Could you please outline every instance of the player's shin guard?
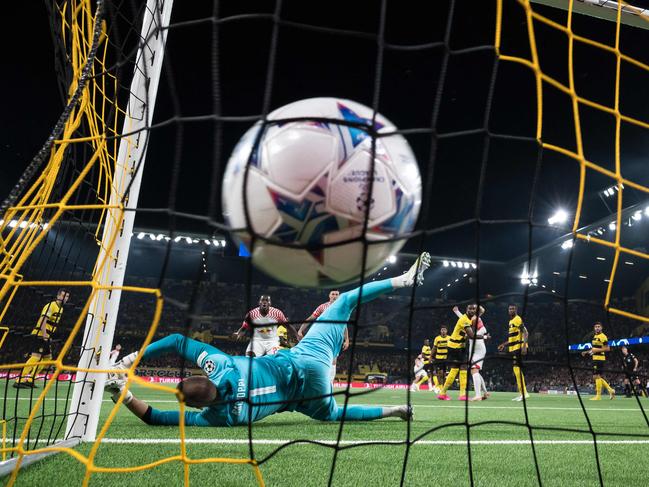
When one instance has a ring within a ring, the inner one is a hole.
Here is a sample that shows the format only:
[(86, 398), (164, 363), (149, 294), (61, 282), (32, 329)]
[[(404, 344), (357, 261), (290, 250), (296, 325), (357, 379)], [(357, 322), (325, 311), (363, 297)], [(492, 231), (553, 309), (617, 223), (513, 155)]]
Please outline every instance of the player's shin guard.
[(527, 394), (525, 383), (524, 376), (519, 366), (515, 366), (514, 365), (513, 370), (516, 380), (519, 393), (523, 396)]
[(459, 368), (452, 368), (450, 371), (442, 388), (441, 394), (444, 395), (451, 386), (453, 383), (459, 371)]
[(460, 389), (459, 394), (461, 396), (465, 396), (466, 394), (467, 380), (467, 370), (460, 370), (459, 375), (459, 385)]

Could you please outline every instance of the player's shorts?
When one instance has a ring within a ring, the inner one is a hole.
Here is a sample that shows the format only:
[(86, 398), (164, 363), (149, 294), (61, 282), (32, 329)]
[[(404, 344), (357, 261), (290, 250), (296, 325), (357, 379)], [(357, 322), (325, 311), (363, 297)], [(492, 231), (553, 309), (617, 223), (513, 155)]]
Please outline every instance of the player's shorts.
[(51, 344), (50, 340), (41, 337), (37, 335), (29, 335), (26, 339), (27, 344), (26, 348), (30, 354), (33, 353), (39, 354), (42, 356), (52, 355)]
[(424, 362), (423, 369), (426, 373), (428, 376), (432, 376), (433, 370), (433, 365), (432, 360), (431, 362), (425, 363)]
[(605, 361), (597, 361), (593, 360), (592, 362), (593, 368), (593, 374), (595, 375), (599, 375), (603, 373), (605, 368)]
[(515, 367), (521, 367), (522, 365), (522, 355), (520, 350), (517, 350), (512, 352), (508, 352), (509, 355), (512, 360), (512, 366)]
[(476, 342), (475, 346), (475, 350), (471, 351), (471, 345), (469, 348), (469, 359), (471, 362), (471, 368), (480, 370), (483, 366), (484, 362), (484, 359), (487, 354), (487, 348), (484, 343), (484, 339)]
[(280, 347), (278, 339), (263, 340), (253, 338), (250, 341), (246, 350), (246, 356), (251, 352), (257, 357), (268, 355), (272, 355), (276, 354)]
[(448, 348), (447, 360), (446, 361), (451, 368), (456, 368), (463, 364), (467, 363), (467, 348), (460, 348), (456, 349), (452, 348)]
[(416, 373), (415, 374), (415, 380), (417, 380), (417, 381), (423, 378), (423, 377), (427, 377), (428, 375), (425, 369), (422, 369)]

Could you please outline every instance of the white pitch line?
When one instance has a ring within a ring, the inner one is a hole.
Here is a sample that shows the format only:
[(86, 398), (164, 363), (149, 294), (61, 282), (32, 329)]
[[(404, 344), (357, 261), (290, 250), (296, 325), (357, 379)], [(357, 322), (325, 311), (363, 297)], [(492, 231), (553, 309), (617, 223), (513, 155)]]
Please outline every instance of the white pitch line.
[[(113, 444), (180, 444), (180, 439), (174, 438), (103, 438), (100, 443)], [(331, 445), (390, 444), (406, 444), (402, 441), (394, 440), (343, 440), (338, 443), (333, 440), (312, 440), (322, 444)], [(209, 439), (187, 438), (185, 444), (202, 444), (249, 445), (249, 439)], [(470, 445), (531, 445), (531, 440), (472, 440)], [(593, 440), (535, 440), (533, 445), (593, 445)], [(412, 445), (455, 445), (466, 446), (466, 440), (419, 440)], [(596, 444), (625, 445), (649, 445), (649, 440), (598, 440)], [(253, 444), (260, 445), (282, 445), (295, 440), (269, 439), (253, 439)]]

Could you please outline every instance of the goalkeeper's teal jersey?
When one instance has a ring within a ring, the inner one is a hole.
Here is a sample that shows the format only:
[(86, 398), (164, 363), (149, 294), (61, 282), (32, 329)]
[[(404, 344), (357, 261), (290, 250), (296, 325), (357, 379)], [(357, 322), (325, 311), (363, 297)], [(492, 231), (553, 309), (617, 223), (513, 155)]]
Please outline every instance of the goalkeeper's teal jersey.
[[(185, 411), (185, 424), (191, 426), (232, 426), (257, 421), (273, 413), (285, 411), (297, 411), (319, 420), (340, 420), (343, 414), (343, 408), (338, 408), (334, 398), (330, 374), (332, 360), (340, 351), (344, 337), (345, 324), (354, 308), (361, 302), (366, 302), (392, 290), (392, 284), (387, 280), (366, 284), (362, 290), (358, 289), (342, 294), (315, 322), (304, 339), (296, 346), (289, 350), (280, 350), (277, 354), (256, 358), (231, 356), (210, 345), (176, 334), (171, 335), (149, 345), (143, 354), (142, 361), (170, 353), (174, 353), (199, 366), (218, 390), (220, 402), (197, 412)], [(349, 420), (367, 420), (381, 417), (382, 407), (348, 405), (345, 411), (345, 418)], [(179, 423), (179, 412), (151, 409), (150, 424), (175, 425)]]

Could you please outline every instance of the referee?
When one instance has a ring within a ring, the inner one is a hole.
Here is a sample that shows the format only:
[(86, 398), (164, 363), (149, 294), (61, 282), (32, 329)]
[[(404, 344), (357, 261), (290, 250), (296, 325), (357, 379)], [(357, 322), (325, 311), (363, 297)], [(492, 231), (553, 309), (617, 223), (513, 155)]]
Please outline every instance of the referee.
[(624, 345), (621, 349), (623, 357), (623, 366), (625, 375), (624, 382), (624, 386), (625, 396), (628, 398), (632, 397), (632, 394), (645, 396), (645, 392), (642, 386), (638, 375), (639, 361), (635, 355), (630, 352)]

